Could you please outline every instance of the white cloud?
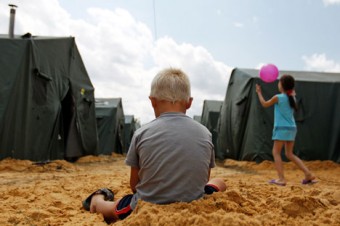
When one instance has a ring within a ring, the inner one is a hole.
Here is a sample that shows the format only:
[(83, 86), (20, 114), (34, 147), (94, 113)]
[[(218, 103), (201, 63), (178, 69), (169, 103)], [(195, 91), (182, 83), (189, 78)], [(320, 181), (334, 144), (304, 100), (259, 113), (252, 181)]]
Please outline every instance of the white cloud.
[(156, 65), (162, 68), (165, 67), (178, 67), (183, 69), (188, 75), (191, 81), (192, 89), (192, 95), (194, 98), (192, 109), (187, 113), (190, 115), (200, 115), (202, 112), (203, 100), (208, 99), (219, 100), (223, 100), (224, 98), (228, 81), (232, 68), (220, 62), (214, 60), (214, 59), (208, 51), (202, 47), (193, 45), (186, 43), (178, 44), (172, 39), (168, 37), (165, 37), (157, 41), (153, 54)]
[[(151, 31), (146, 25), (138, 21), (126, 10), (117, 8), (113, 11), (97, 8), (89, 8), (85, 19), (73, 19), (71, 13), (62, 8), (57, 0), (44, 1), (40, 0), (20, 1), (20, 5), (14, 0), (13, 4), (19, 5), (16, 16), (15, 34), (23, 34), (30, 31), (33, 35), (48, 36), (74, 36), (88, 73), (95, 88), (95, 97), (122, 97), (125, 114), (132, 114), (141, 119), (142, 124), (154, 119), (153, 111), (148, 99), (150, 83), (155, 74), (161, 69), (169, 66), (182, 68), (190, 77), (192, 85), (192, 93), (194, 100), (192, 108), (187, 114), (200, 116), (204, 99), (219, 99), (223, 101), (231, 68), (221, 62), (216, 61), (206, 49), (200, 46), (196, 46), (186, 43), (179, 44), (170, 37), (162, 37), (155, 41)], [(0, 20), (5, 21), (9, 19), (9, 7), (0, 2), (0, 9), (8, 9), (0, 12)], [(0, 33), (8, 33), (8, 23), (0, 23)]]
[(323, 0), (324, 5), (329, 6), (329, 5), (340, 4), (340, 0)]
[[(24, 1), (14, 0), (10, 3), (18, 6), (16, 11), (15, 24), (15, 33), (21, 35), (28, 32), (32, 33), (34, 35), (59, 35), (69, 33), (68, 27), (69, 27), (68, 23), (70, 20), (70, 14), (66, 11), (60, 7), (58, 0), (43, 1), (45, 0), (36, 0)], [(6, 3), (1, 3), (0, 7), (1, 11), (0, 13), (1, 21), (9, 21), (9, 8)], [(2, 33), (8, 33), (8, 23), (1, 23), (0, 28)]]
[(233, 25), (238, 28), (243, 28), (244, 26), (244, 24), (240, 22), (234, 22)]
[(310, 56), (303, 56), (302, 59), (305, 63), (305, 68), (306, 70), (310, 70), (326, 72), (340, 72), (340, 62), (335, 62), (334, 60), (328, 59), (327, 60), (326, 54), (316, 54), (316, 53)]

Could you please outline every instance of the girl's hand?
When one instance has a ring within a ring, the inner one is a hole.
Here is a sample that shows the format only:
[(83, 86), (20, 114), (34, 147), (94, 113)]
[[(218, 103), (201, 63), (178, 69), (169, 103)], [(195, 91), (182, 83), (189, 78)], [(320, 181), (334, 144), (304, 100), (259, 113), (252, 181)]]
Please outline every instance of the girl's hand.
[(260, 85), (256, 84), (256, 91), (257, 93), (261, 93), (262, 92), (261, 87)]

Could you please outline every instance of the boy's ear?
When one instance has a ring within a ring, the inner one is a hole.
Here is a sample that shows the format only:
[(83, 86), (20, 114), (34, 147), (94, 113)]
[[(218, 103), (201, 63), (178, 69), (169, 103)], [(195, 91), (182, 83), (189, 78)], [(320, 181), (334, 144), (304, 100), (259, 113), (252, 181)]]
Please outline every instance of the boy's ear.
[(157, 102), (156, 98), (149, 96), (149, 98), (151, 102), (153, 108), (155, 108), (157, 106)]
[(188, 102), (186, 104), (186, 109), (189, 109), (191, 107), (193, 99), (194, 98), (190, 97)]

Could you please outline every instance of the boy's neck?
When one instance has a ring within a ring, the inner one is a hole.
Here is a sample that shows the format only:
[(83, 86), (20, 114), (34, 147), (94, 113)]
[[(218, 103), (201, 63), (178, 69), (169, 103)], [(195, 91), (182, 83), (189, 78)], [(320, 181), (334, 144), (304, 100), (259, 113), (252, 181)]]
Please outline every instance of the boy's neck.
[(174, 102), (154, 99), (150, 101), (152, 101), (152, 105), (154, 109), (154, 111), (156, 118), (158, 117), (163, 113), (169, 112), (173, 112), (186, 113), (186, 110), (190, 108), (192, 99), (189, 100), (189, 102), (182, 100), (184, 101), (176, 101)]

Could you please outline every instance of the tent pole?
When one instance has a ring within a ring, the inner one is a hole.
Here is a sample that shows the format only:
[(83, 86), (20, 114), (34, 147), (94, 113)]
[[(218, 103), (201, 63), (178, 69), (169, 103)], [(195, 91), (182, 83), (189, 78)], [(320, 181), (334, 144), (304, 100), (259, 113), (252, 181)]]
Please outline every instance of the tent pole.
[(12, 4), (9, 4), (10, 8), (11, 7), (10, 11), (10, 15), (9, 30), (9, 38), (14, 38), (14, 31), (15, 15), (17, 6)]

